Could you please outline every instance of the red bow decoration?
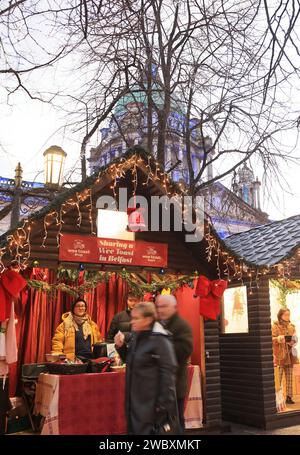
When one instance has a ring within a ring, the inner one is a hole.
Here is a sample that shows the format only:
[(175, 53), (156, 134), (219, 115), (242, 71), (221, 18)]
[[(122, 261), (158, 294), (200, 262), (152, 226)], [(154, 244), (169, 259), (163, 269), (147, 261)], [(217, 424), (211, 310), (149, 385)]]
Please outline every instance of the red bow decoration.
[(149, 292), (147, 293), (145, 293), (143, 297), (143, 301), (148, 302), (153, 302), (154, 299), (153, 294), (154, 293)]
[(10, 317), (12, 299), (18, 297), (20, 292), (24, 289), (28, 282), (23, 278), (23, 276), (13, 270), (5, 270), (0, 276), (0, 321), (4, 321)]
[(199, 276), (196, 288), (195, 295), (200, 297), (200, 314), (205, 317), (211, 319), (216, 320), (220, 312), (220, 300), (228, 284), (227, 280), (214, 280), (210, 281), (206, 276)]

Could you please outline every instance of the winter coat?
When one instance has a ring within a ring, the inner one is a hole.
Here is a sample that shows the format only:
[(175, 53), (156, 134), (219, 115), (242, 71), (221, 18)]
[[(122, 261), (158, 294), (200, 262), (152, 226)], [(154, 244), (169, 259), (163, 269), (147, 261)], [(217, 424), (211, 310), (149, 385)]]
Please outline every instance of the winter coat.
[(285, 366), (292, 365), (299, 362), (296, 355), (293, 354), (294, 350), (292, 345), (285, 343), (279, 343), (277, 337), (281, 335), (285, 336), (289, 335), (294, 337), (296, 334), (294, 325), (290, 323), (285, 324), (274, 321), (272, 328), (273, 349), (274, 361), (274, 366)]
[(187, 366), (188, 360), (191, 355), (193, 351), (193, 339), (192, 330), (189, 324), (176, 313), (163, 325), (165, 329), (169, 331), (172, 335), (173, 342), (178, 365), (177, 374), (176, 384), (176, 388), (177, 398), (182, 399), (186, 397), (187, 391)]
[(124, 333), (126, 340), (129, 336), (131, 331), (131, 314), (130, 310), (126, 310), (118, 313), (114, 316), (111, 322), (110, 326), (106, 339), (108, 343), (113, 343), (114, 341), (114, 337), (117, 333), (119, 330), (123, 333)]
[(128, 431), (129, 434), (133, 434), (150, 435), (156, 422), (160, 420), (162, 415), (167, 413), (174, 417), (175, 421), (178, 422), (178, 416), (175, 385), (177, 364), (175, 354), (170, 335), (160, 324), (156, 322), (151, 330), (132, 333), (128, 342), (121, 348), (117, 348), (122, 359), (126, 361), (126, 412)]
[[(54, 336), (52, 340), (52, 353), (58, 353), (66, 355), (67, 359), (71, 360), (75, 360), (75, 329), (72, 325), (66, 332), (65, 321), (70, 314), (70, 311), (62, 315), (63, 322), (58, 326), (55, 332)], [(100, 332), (96, 323), (92, 321), (89, 316), (89, 322), (91, 326), (91, 342), (92, 350), (95, 343), (102, 341), (102, 338)]]

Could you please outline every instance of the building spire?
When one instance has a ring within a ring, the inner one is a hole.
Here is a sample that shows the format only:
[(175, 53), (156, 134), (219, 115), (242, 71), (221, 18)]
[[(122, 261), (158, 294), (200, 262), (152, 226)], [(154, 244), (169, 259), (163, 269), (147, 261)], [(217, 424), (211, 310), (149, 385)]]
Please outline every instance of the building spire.
[(258, 179), (259, 178), (254, 179), (254, 175), (253, 171), (249, 168), (245, 162), (244, 162), (243, 166), (239, 168), (237, 174), (235, 171), (232, 181), (232, 189), (234, 193), (255, 209), (261, 210), (260, 203), (260, 188), (261, 184)]

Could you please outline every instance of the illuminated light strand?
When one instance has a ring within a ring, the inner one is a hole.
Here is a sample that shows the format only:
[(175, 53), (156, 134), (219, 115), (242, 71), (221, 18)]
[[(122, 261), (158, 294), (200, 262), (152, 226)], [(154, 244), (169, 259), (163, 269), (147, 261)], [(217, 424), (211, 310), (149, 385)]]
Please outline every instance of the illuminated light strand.
[(243, 286), (244, 286), (243, 275), (243, 270), (244, 264), (242, 259), (240, 259), (240, 268), (239, 266), (240, 272), (240, 278), (242, 285)]
[(44, 220), (44, 235), (43, 240), (41, 246), (41, 247), (45, 248), (45, 243), (48, 236), (48, 232), (47, 227), (48, 226), (52, 223), (50, 222), (48, 222), (48, 217), (52, 216), (55, 213), (53, 212), (50, 213), (45, 215)]
[(156, 162), (155, 174), (154, 175), (154, 180), (160, 180), (158, 176), (159, 164), (160, 163)]
[(146, 166), (149, 170), (148, 175), (147, 173), (147, 178), (146, 182), (145, 182), (142, 184), (147, 186), (149, 182), (150, 178), (152, 174), (152, 170), (150, 165), (150, 161), (151, 157), (149, 155), (148, 157), (148, 162)]
[(225, 274), (226, 274), (228, 282), (232, 281), (231, 280), (230, 275), (230, 270), (228, 264), (229, 264), (228, 260), (229, 262), (229, 257), (227, 252), (225, 253), (224, 253), (226, 257), (226, 259), (224, 263), (225, 267), (224, 275)]
[(256, 269), (256, 279), (255, 277), (256, 288), (259, 289), (259, 286), (260, 274), (258, 269)]
[[(26, 226), (27, 222), (29, 223), (28, 219), (23, 221), (23, 226), (22, 226), (17, 230), (17, 234), (20, 229), (19, 242), (19, 247), (22, 251), (22, 254), (18, 249), (18, 255), (20, 263), (20, 265), (22, 269), (25, 268), (24, 263), (25, 260), (26, 262), (26, 252), (24, 251), (28, 245), (28, 233), (26, 230)], [(22, 265), (21, 263), (22, 260)]]
[(138, 182), (137, 171), (137, 161), (135, 161), (133, 167), (132, 169), (131, 167), (131, 172), (133, 177), (132, 182), (134, 184), (133, 189), (133, 196), (137, 195), (136, 194), (137, 186)]
[(218, 278), (220, 281), (221, 277), (220, 262), (220, 245), (218, 242), (217, 247), (217, 268)]
[(57, 221), (56, 225), (59, 226), (56, 237), (57, 244), (57, 248), (59, 248), (60, 244), (60, 238), (63, 234), (61, 233), (63, 226), (64, 222), (63, 220), (63, 216), (65, 212), (64, 210), (65, 204), (62, 204), (60, 208), (59, 215), (56, 211), (56, 217)]
[(3, 247), (0, 251), (0, 273), (2, 273), (5, 269), (6, 271), (6, 268), (2, 260), (3, 255), (4, 256), (6, 249), (4, 248)]
[(251, 295), (253, 294), (252, 283), (252, 272), (250, 268), (249, 278), (250, 276), (249, 285), (249, 294)]
[(8, 237), (7, 235), (8, 244), (8, 248), (10, 256), (13, 256), (13, 252), (12, 249), (14, 241), (14, 239), (13, 235), (9, 235)]
[(82, 216), (79, 205), (80, 203), (80, 199), (78, 193), (76, 193), (77, 202), (76, 200), (75, 204), (78, 211), (77, 226), (80, 227), (81, 225), (82, 220)]
[(90, 188), (89, 195), (90, 200), (89, 209), (89, 217), (91, 228), (91, 234), (93, 235), (97, 233), (95, 232), (94, 231), (93, 221), (92, 212), (92, 205), (93, 201), (92, 196), (92, 188)]
[(28, 265), (29, 260), (31, 253), (31, 245), (30, 241), (31, 229), (30, 223), (27, 229), (27, 236), (26, 243), (28, 246), (28, 250), (25, 257), (24, 258), (23, 263), (22, 265), (24, 270)]

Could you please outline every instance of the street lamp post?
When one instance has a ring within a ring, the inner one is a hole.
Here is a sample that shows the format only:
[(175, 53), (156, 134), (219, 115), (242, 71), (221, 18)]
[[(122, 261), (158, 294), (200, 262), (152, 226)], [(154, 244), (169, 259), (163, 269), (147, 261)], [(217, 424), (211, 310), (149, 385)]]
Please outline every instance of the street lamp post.
[(39, 198), (47, 198), (51, 200), (55, 197), (55, 193), (62, 190), (63, 176), (65, 159), (67, 155), (61, 147), (55, 145), (50, 147), (43, 153), (45, 161), (45, 188), (34, 188), (30, 189), (26, 188), (22, 184), (22, 169), (19, 162), (15, 170), (15, 176), (11, 211), (10, 228), (14, 228), (18, 224), (20, 217), (20, 212), (22, 201), (26, 196), (29, 196)]
[(67, 155), (61, 147), (54, 145), (46, 150), (43, 154), (45, 161), (45, 185), (50, 189), (58, 189), (62, 185), (63, 179), (63, 175), (65, 159)]

